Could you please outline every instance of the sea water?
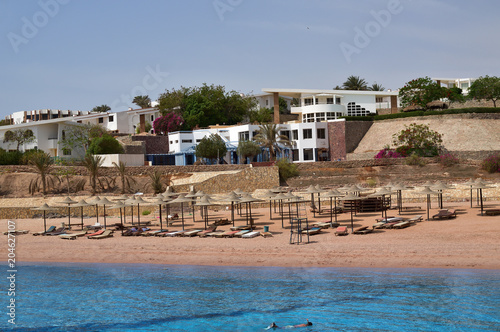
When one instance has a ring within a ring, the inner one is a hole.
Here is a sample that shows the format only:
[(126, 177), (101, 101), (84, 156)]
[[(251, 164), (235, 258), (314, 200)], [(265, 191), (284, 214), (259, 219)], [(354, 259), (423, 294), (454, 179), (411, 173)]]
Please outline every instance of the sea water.
[[(500, 275), (498, 270), (416, 269), (285, 268), (215, 267), (131, 264), (127, 265), (105, 264), (36, 264), (18, 266), (16, 277), (16, 330), (23, 331), (261, 331), (274, 321), (279, 326), (305, 323), (308, 318), (314, 325), (298, 328), (304, 331), (500, 331)], [(0, 324), (0, 328), (3, 332), (13, 327), (6, 313)], [(4, 313), (9, 302), (4, 299)]]

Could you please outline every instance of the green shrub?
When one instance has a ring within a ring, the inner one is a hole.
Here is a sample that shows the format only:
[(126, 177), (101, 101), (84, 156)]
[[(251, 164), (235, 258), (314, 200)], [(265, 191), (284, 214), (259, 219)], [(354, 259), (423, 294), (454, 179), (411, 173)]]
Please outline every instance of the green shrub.
[(281, 180), (284, 181), (292, 177), (298, 176), (299, 173), (297, 169), (297, 165), (290, 162), (286, 158), (282, 158), (277, 161), (275, 165), (278, 166), (279, 170), (279, 175)]
[(416, 153), (412, 153), (409, 157), (406, 157), (405, 161), (407, 165), (413, 166), (417, 166), (422, 167), (426, 165), (426, 161)]
[(6, 151), (2, 149), (0, 151), (0, 165), (18, 165), (20, 164), (23, 153), (19, 151)]
[(109, 135), (104, 135), (104, 136), (93, 139), (87, 151), (88, 154), (92, 154), (96, 155), (101, 154), (120, 154), (124, 152), (124, 150), (120, 143), (113, 137)]
[(480, 167), (490, 173), (500, 172), (500, 153), (497, 153), (483, 160)]
[(143, 210), (145, 211), (142, 211), (142, 215), (145, 216), (151, 214), (151, 211), (147, 210)]

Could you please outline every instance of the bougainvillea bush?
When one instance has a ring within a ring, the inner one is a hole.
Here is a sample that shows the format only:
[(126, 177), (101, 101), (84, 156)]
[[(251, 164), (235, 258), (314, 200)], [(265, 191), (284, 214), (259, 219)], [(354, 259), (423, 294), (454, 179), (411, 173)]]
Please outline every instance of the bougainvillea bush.
[(495, 154), (483, 160), (481, 167), (483, 169), (490, 173), (500, 172), (500, 154)]
[(376, 159), (397, 158), (403, 158), (404, 156), (398, 152), (393, 150), (389, 148), (385, 148), (381, 150), (373, 157)]
[(396, 151), (406, 157), (415, 154), (424, 157), (431, 157), (439, 155), (439, 154), (442, 149), (442, 136), (437, 132), (430, 129), (427, 125), (412, 123), (400, 132), (393, 135), (393, 144), (397, 147)]
[(459, 159), (452, 154), (450, 153), (447, 153), (439, 155), (439, 162), (442, 166), (446, 167), (450, 167), (451, 166), (459, 163)]
[(176, 131), (185, 122), (182, 116), (174, 112), (170, 112), (165, 115), (157, 118), (153, 121), (153, 127), (155, 134), (166, 135), (170, 132)]

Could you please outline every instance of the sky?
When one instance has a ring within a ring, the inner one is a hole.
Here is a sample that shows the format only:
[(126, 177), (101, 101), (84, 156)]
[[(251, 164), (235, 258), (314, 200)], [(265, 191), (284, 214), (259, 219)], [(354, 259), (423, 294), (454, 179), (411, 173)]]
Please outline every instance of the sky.
[(330, 89), (342, 84), (349, 75), (361, 76), (370, 84), (377, 82), (387, 89), (396, 90), (412, 79), (421, 77), (463, 78), (485, 76), (500, 76), (500, 46), (498, 42), (500, 1), (496, 0), (301, 0), (75, 0), (0, 0), (0, 119), (14, 112), (38, 109), (89, 110), (98, 105), (107, 104), (116, 112), (136, 106), (131, 102), (135, 95), (148, 95), (154, 101), (167, 89), (215, 84), (246, 94), (261, 93), (263, 88)]

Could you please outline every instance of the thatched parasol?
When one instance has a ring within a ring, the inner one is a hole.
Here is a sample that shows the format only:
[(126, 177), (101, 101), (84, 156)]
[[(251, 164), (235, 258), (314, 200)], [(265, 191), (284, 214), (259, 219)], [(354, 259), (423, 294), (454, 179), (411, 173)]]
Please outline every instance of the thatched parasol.
[[(340, 200), (345, 201), (353, 201), (362, 199), (360, 197), (353, 194), (353, 193), (349, 193), (345, 196), (340, 198)], [(353, 209), (351, 204), (351, 210), (350, 208), (351, 216), (351, 230), (353, 233)]]
[(249, 217), (251, 231), (252, 229), (253, 231), (253, 223), (251, 207), (251, 203), (255, 202), (259, 202), (263, 200), (261, 200), (253, 197), (249, 194), (246, 194), (242, 196), (240, 200), (240, 203), (244, 203), (246, 204), (248, 213), (247, 214), (247, 222), (248, 224), (248, 219)]
[(470, 188), (474, 189), (478, 189), (479, 190), (480, 202), (481, 212), (481, 216), (483, 216), (483, 201), (482, 190), (485, 189), (491, 189), (495, 187), (489, 186), (488, 185), (482, 181), (476, 181), (476, 183)]
[(46, 232), (47, 231), (46, 226), (46, 211), (54, 210), (54, 208), (47, 205), (47, 203), (45, 203), (39, 207), (35, 208), (32, 208), (32, 210), (44, 211), (43, 212), (44, 228), (44, 232)]
[(179, 194), (179, 196), (173, 200), (165, 203), (169, 205), (174, 204), (180, 204), (181, 206), (181, 212), (182, 228), (184, 231), (184, 221), (183, 204), (187, 202), (191, 202), (192, 200), (191, 198), (187, 198), (186, 199), (185, 194)]
[(202, 208), (201, 209), (205, 210), (203, 214), (204, 216), (205, 229), (207, 229), (208, 223), (208, 206), (215, 205), (217, 205), (216, 204), (212, 202), (208, 195), (206, 195), (201, 197), (199, 202), (195, 203), (196, 206), (200, 206)]
[(431, 190), (429, 186), (425, 186), (423, 190), (415, 193), (425, 195), (427, 195), (427, 201), (426, 199), (427, 205), (426, 203), (427, 209), (427, 220), (430, 220), (429, 211), (431, 206), (431, 202), (430, 195), (434, 194), (438, 194), (438, 193), (432, 190)]
[[(341, 197), (345, 195), (335, 189), (332, 189), (325, 194), (324, 197), (330, 198), (330, 222), (333, 228), (333, 213), (335, 216), (335, 223), (337, 223), (337, 205), (336, 200), (337, 202), (337, 197)], [(332, 204), (332, 199), (334, 202), (334, 207)]]
[(83, 218), (83, 207), (89, 206), (93, 205), (88, 203), (83, 199), (77, 203), (72, 206), (73, 207), (80, 207), (81, 209), (81, 214), (80, 212), (81, 218), (81, 225), (83, 231), (83, 223), (84, 225)]
[(71, 228), (71, 213), (70, 215), (71, 204), (76, 204), (77, 202), (73, 200), (68, 196), (63, 200), (58, 203), (66, 204), (68, 209), (68, 226), (70, 230)]

